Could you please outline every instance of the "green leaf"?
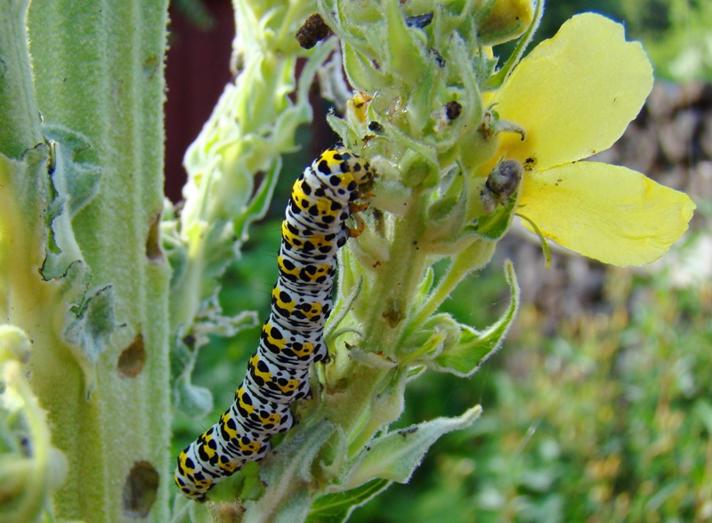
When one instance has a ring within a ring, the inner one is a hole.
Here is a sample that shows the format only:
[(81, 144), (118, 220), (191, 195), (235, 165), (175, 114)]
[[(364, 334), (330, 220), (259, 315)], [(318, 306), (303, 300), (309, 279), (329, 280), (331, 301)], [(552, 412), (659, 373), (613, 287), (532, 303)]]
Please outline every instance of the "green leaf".
[(483, 331), (478, 331), (466, 325), (462, 325), (461, 336), (457, 343), (444, 348), (432, 365), (436, 370), (450, 373), (462, 377), (471, 377), (487, 359), (499, 349), (513, 321), (519, 306), (520, 291), (512, 263), (508, 260), (505, 264), (505, 276), (510, 289), (510, 304), (499, 320)]
[(52, 175), (54, 187), (67, 198), (69, 214), (72, 218), (92, 200), (98, 192), (99, 186), (100, 168), (96, 163), (96, 153), (87, 137), (59, 125), (44, 125), (43, 133), (53, 146), (52, 150), (54, 163)]
[[(369, 401), (369, 408), (362, 410), (349, 435), (349, 441), (347, 455), (351, 457), (359, 455), (374, 435), (399, 418), (403, 411), (405, 403), (404, 399), (405, 389), (407, 382), (407, 375), (398, 369), (393, 369), (387, 385)], [(344, 411), (349, 413), (349, 400), (344, 400)], [(353, 401), (358, 405), (359, 399)], [(357, 485), (350, 485), (349, 488)]]
[(356, 347), (347, 347), (349, 350), (348, 354), (350, 358), (364, 366), (377, 369), (391, 369), (397, 367), (397, 362), (387, 357), (377, 353), (365, 351)]
[[(48, 280), (66, 277), (71, 265), (84, 266), (85, 260), (76, 239), (72, 221), (77, 214), (98, 194), (101, 169), (94, 162), (95, 154), (89, 140), (80, 134), (59, 126), (46, 126), (43, 131), (50, 144), (51, 160), (48, 171), (52, 190), (52, 198), (46, 216), (48, 231), (47, 253), (41, 269), (43, 279)], [(85, 274), (86, 266), (79, 271)]]
[[(404, 187), (392, 195), (399, 193), (405, 197), (408, 191), (413, 187), (420, 186), (431, 187), (435, 185), (439, 178), (440, 168), (437, 156), (431, 145), (424, 141), (419, 140), (385, 119), (382, 124), (386, 131), (385, 135), (394, 143), (405, 150), (394, 171), (400, 179), (400, 184)], [(381, 189), (386, 184), (380, 184)], [(394, 212), (397, 214), (403, 210)], [(378, 204), (383, 201), (379, 199)]]
[(480, 416), (482, 409), (478, 404), (457, 418), (439, 418), (392, 432), (376, 439), (361, 453), (361, 457), (349, 474), (346, 484), (346, 488), (355, 488), (377, 478), (402, 483), (407, 483), (415, 470), (421, 462), (425, 454), (432, 444), (443, 435), (450, 432), (470, 427)]
[[(279, 492), (278, 499), (267, 495), (263, 496), (257, 501), (245, 503), (246, 511), (243, 517), (244, 522), (268, 521), (264, 516), (269, 515), (269, 521), (284, 522), (302, 521), (306, 518), (311, 502), (311, 494), (306, 486), (312, 481), (311, 467), (315, 458), (334, 431), (334, 424), (318, 418), (306, 421), (296, 429), (288, 432), (285, 438), (262, 463), (260, 477), (270, 492)], [(231, 483), (230, 479), (224, 483)]]
[(331, 128), (339, 137), (341, 141), (345, 144), (353, 143), (353, 139), (357, 136), (352, 132), (350, 127), (344, 119), (339, 117), (332, 110), (327, 114), (326, 119), (328, 124)]
[(241, 331), (255, 327), (259, 324), (258, 314), (254, 311), (243, 311), (233, 316), (227, 316), (222, 314), (222, 308), (219, 302), (217, 289), (214, 295), (203, 302), (199, 313), (195, 318), (195, 322), (190, 332), (193, 338), (193, 345), (197, 348), (204, 346), (208, 343), (210, 335), (226, 338), (231, 338)]
[(425, 235), (428, 241), (432, 242), (443, 241), (457, 237), (462, 230), (462, 226), (465, 221), (467, 209), (467, 200), (465, 191), (460, 191), (457, 196), (446, 196), (435, 201), (428, 209), (428, 218), (426, 222), (426, 230)]
[(384, 45), (388, 58), (387, 70), (401, 78), (406, 84), (412, 86), (419, 85), (427, 74), (427, 66), (419, 43), (415, 36), (417, 29), (409, 28), (406, 24), (400, 9), (400, 2), (390, 0), (385, 3), (385, 16), (387, 24), (387, 41)]
[(513, 212), (516, 202), (516, 198), (510, 197), (504, 205), (498, 207), (491, 213), (481, 217), (472, 226), (466, 227), (480, 236), (492, 240), (498, 240), (506, 233), (512, 220)]
[(462, 106), (462, 113), (456, 122), (456, 125), (467, 125), (471, 122), (479, 122), (482, 118), (482, 102), (480, 94), (478, 78), (472, 62), (472, 57), (467, 45), (456, 31), (450, 39), (449, 52), (450, 55), (449, 60), (453, 65), (452, 66), (457, 72), (463, 83), (464, 88), (460, 102)]
[(694, 405), (693, 412), (699, 419), (704, 425), (708, 435), (712, 435), (712, 405), (707, 401), (703, 399), (698, 399)]
[(408, 338), (406, 349), (401, 351), (400, 356), (401, 363), (411, 364), (417, 361), (427, 360), (431, 360), (440, 355), (444, 348), (458, 341), (461, 335), (462, 327), (449, 313), (439, 313), (431, 316), (411, 338)]
[(242, 242), (246, 241), (248, 237), (248, 227), (252, 223), (263, 218), (269, 208), (282, 165), (282, 161), (281, 157), (277, 157), (265, 175), (256, 193), (242, 213), (238, 214), (233, 223), (233, 229), (236, 237)]
[(421, 301), (425, 299), (432, 289), (434, 283), (435, 277), (435, 273), (432, 267), (428, 267), (419, 285), (416, 293), (416, 297)]
[(309, 102), (309, 94), (315, 78), (318, 72), (324, 67), (327, 60), (337, 47), (339, 41), (335, 38), (330, 38), (321, 43), (309, 53), (307, 61), (303, 67), (299, 77), (297, 91), (297, 99), (304, 104), (303, 108), (309, 111), (308, 119), (311, 120), (311, 106)]
[(347, 521), (352, 512), (385, 490), (392, 483), (384, 479), (375, 479), (357, 488), (342, 492), (332, 494), (328, 494), (317, 499), (312, 506), (311, 510), (307, 519), (307, 523), (339, 523)]
[(115, 301), (114, 290), (110, 284), (87, 293), (82, 303), (71, 308), (64, 332), (64, 336), (84, 373), (87, 396), (91, 393), (95, 384), (95, 367), (101, 354), (108, 348), (111, 335), (118, 326), (115, 317)]
[(342, 50), (344, 70), (351, 85), (358, 89), (369, 92), (373, 92), (386, 86), (389, 85), (384, 75), (377, 70), (367, 59), (360, 54), (358, 50), (347, 42), (343, 42), (342, 46)]
[[(196, 349), (194, 340), (190, 337), (178, 337), (174, 345), (171, 355), (171, 372), (173, 387), (173, 402), (175, 407), (185, 412), (190, 416), (203, 417), (210, 413), (213, 407), (213, 396), (209, 389), (192, 384), (192, 374), (199, 351)], [(190, 339), (191, 346), (187, 345)]]
[(248, 462), (235, 474), (231, 476), (229, 480), (218, 484), (215, 489), (210, 492), (210, 501), (216, 503), (234, 503), (236, 499), (243, 501), (252, 500), (256, 500), (263, 495), (266, 486), (260, 478), (260, 464), (256, 462)]
[(190, 416), (203, 417), (209, 414), (213, 408), (213, 396), (210, 390), (204, 387), (194, 385), (190, 380), (190, 376), (184, 375), (174, 386), (174, 405)]

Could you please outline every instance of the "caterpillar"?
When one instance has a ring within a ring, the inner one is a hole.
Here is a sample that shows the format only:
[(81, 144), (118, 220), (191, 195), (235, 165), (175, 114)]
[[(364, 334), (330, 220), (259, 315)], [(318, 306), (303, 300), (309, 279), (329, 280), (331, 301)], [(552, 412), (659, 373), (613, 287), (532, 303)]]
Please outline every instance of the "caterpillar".
[(180, 490), (191, 499), (205, 501), (207, 493), (213, 486), (238, 470), (247, 462), (262, 460), (269, 451), (271, 435), (290, 429), (294, 422), (290, 407), (295, 400), (308, 396), (311, 363), (328, 360), (328, 351), (323, 338), (323, 327), (331, 311), (337, 251), (359, 230), (349, 228), (347, 220), (366, 208), (368, 195), (374, 176), (369, 164), (341, 146), (323, 152), (294, 183), (281, 228), (281, 241), (277, 261), (279, 275), (272, 291), (270, 315), (263, 326), (257, 351), (249, 359), (246, 376), (236, 390), (233, 402), (216, 423), (185, 448), (177, 458), (175, 481)]

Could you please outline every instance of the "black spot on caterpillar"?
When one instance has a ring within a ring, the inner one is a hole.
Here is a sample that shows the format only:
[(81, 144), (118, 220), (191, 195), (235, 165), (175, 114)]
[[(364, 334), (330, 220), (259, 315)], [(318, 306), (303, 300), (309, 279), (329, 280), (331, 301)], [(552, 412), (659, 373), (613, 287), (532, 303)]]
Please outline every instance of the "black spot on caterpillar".
[(281, 229), (282, 239), (277, 260), (279, 276), (273, 290), (271, 310), (268, 320), (264, 323), (257, 351), (249, 360), (246, 376), (235, 392), (235, 400), (218, 421), (181, 452), (177, 459), (175, 483), (188, 498), (205, 501), (207, 492), (217, 483), (238, 470), (247, 462), (261, 460), (269, 450), (269, 440), (272, 435), (289, 429), (294, 423), (290, 407), (294, 401), (309, 395), (308, 377), (312, 362), (328, 360), (328, 351), (323, 339), (323, 329), (332, 307), (332, 296), (337, 252), (351, 233), (345, 221), (357, 210), (364, 209), (374, 174), (369, 165), (354, 154), (342, 148), (334, 148), (321, 154), (294, 183)]

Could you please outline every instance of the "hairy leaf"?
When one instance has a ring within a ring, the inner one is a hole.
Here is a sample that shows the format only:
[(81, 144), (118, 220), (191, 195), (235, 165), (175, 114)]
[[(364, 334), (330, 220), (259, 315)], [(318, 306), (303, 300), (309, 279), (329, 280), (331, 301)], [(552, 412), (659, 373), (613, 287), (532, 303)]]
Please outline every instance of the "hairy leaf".
[(311, 510), (307, 519), (307, 523), (339, 523), (347, 521), (352, 512), (357, 508), (363, 505), (389, 487), (391, 482), (384, 479), (375, 479), (356, 488), (343, 492), (328, 494), (317, 499), (312, 505)]
[(505, 276), (510, 288), (510, 304), (499, 320), (483, 331), (478, 331), (466, 325), (461, 325), (462, 329), (460, 338), (457, 343), (445, 348), (435, 360), (433, 366), (437, 370), (448, 372), (463, 377), (469, 377), (474, 374), (487, 359), (499, 349), (513, 321), (519, 306), (520, 292), (513, 266), (508, 260), (505, 264)]
[(455, 418), (439, 418), (392, 432), (378, 438), (363, 451), (359, 460), (350, 473), (345, 487), (355, 488), (377, 478), (403, 483), (407, 483), (415, 469), (419, 466), (424, 456), (432, 444), (444, 434), (469, 427), (480, 415), (482, 410), (479, 405), (470, 409), (460, 416)]

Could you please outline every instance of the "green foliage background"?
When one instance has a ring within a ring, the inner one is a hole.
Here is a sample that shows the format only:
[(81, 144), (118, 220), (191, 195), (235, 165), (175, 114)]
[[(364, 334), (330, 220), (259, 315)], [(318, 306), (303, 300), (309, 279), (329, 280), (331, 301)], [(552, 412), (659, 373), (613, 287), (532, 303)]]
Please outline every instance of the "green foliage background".
[(594, 11), (624, 22), (629, 35), (642, 41), (655, 66), (657, 77), (677, 81), (686, 81), (696, 79), (712, 80), (712, 33), (709, 28), (712, 21), (712, 4), (706, 0), (603, 0), (597, 1), (583, 0), (548, 1), (546, 8), (546, 13), (538, 34), (540, 38), (548, 38), (554, 34), (563, 21), (575, 13), (585, 11)]
[[(473, 380), (458, 380), (443, 374), (429, 373), (409, 387), (402, 426), (442, 415), (456, 415), (478, 401), (486, 413), (471, 429), (447, 436), (435, 444), (409, 485), (395, 485), (351, 516), (356, 522), (487, 521), (675, 521), (712, 520), (712, 398), (708, 381), (712, 373), (712, 282), (690, 289), (672, 289), (666, 270), (643, 276), (620, 270), (608, 270), (603, 301), (606, 313), (591, 312), (560, 324), (553, 336), (542, 329), (548, 320), (524, 297), (516, 328), (500, 351)], [(576, 12), (592, 10), (626, 22), (630, 36), (642, 39), (656, 66), (657, 77), (676, 80), (712, 79), (712, 4), (703, 0), (642, 0), (610, 1), (573, 0), (549, 3), (538, 38), (550, 37), (564, 20)], [(220, 299), (227, 315), (254, 309), (262, 319), (268, 312), (271, 287), (277, 275), (275, 256), (279, 242), (279, 221), (294, 177), (308, 162), (309, 134), (304, 132), (301, 151), (288, 158), (267, 220), (255, 227), (241, 258), (231, 266)], [(230, 401), (259, 335), (259, 326), (226, 340), (215, 340), (202, 350), (194, 378), (196, 384), (209, 387), (215, 398), (214, 419)], [(474, 275), (456, 291), (444, 308), (459, 320), (479, 327), (491, 323), (508, 302), (500, 260), (495, 260), (482, 275)], [(178, 413), (175, 423), (174, 453), (206, 423)]]

